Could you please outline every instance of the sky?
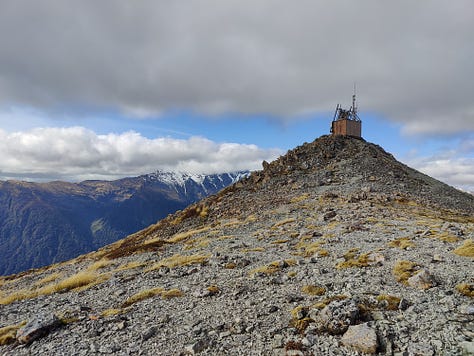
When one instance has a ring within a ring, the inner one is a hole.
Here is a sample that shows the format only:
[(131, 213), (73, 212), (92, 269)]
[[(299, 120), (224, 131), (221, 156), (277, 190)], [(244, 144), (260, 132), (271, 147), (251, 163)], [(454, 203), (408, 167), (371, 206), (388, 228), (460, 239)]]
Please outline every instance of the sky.
[(279, 0), (189, 0), (185, 1), (145, 0), (85, 0), (73, 2), (58, 0), (3, 0), (0, 14), (0, 179), (59, 180), (111, 179), (148, 173), (158, 170), (212, 173), (246, 169), (260, 169), (262, 160), (270, 161), (292, 148), (328, 133), (336, 104), (349, 108), (355, 82), (364, 138), (383, 147), (404, 163), (458, 188), (474, 191), (474, 5), (471, 0), (444, 1), (316, 0), (283, 1)]

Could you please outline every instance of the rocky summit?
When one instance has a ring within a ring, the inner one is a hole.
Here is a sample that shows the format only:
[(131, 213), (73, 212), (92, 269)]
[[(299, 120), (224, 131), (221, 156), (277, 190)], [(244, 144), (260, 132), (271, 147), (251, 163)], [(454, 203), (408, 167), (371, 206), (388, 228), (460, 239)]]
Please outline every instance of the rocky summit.
[(398, 162), (380, 147), (356, 138), (325, 136), (300, 146), (237, 183), (122, 240), (70, 261), (0, 279), (0, 355), (80, 355), (103, 354), (128, 355), (400, 355), (472, 355), (474, 348), (474, 215), (474, 197), (439, 182)]

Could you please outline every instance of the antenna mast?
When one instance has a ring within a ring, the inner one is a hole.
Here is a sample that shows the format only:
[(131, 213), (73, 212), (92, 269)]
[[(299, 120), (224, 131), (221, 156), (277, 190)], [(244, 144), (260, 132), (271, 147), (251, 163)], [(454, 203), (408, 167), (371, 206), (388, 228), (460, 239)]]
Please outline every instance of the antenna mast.
[(352, 105), (353, 115), (355, 119), (357, 116), (356, 98), (356, 84), (354, 81), (354, 89), (352, 99)]

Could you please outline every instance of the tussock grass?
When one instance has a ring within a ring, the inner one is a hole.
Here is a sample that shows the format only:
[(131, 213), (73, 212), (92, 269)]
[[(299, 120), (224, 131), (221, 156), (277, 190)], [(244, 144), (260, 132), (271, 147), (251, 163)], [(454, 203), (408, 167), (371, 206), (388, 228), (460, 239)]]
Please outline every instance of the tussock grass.
[(37, 292), (25, 290), (23, 289), (24, 290), (15, 291), (0, 298), (0, 305), (5, 305), (10, 304), (16, 301), (20, 301), (26, 299), (30, 299), (35, 297), (39, 294)]
[(128, 241), (123, 242), (115, 247), (110, 251), (103, 253), (103, 257), (111, 259), (116, 259), (121, 257), (128, 256), (133, 254), (149, 252), (157, 250), (167, 243), (165, 240), (157, 239), (153, 239), (148, 241), (140, 243), (136, 242)]
[[(49, 289), (47, 285), (44, 289), (40, 290), (40, 294), (50, 294), (54, 292), (58, 292), (68, 290), (72, 290), (85, 287), (89, 287), (103, 281), (105, 276), (99, 275), (97, 273), (89, 271), (82, 271), (65, 279), (60, 281), (56, 284), (50, 286)], [(50, 289), (53, 292), (49, 293)]]
[(463, 283), (456, 285), (456, 290), (460, 293), (468, 297), (473, 298), (474, 298), (474, 284)]
[(385, 302), (386, 304), (386, 308), (387, 310), (391, 310), (393, 311), (398, 310), (400, 301), (401, 299), (398, 297), (390, 295), (385, 294), (381, 294), (376, 298), (378, 302)]
[(398, 260), (392, 269), (392, 273), (395, 277), (397, 281), (403, 283), (403, 284), (407, 284), (408, 279), (414, 275), (417, 270), (418, 264), (410, 261), (402, 260)]
[(345, 261), (341, 262), (339, 262), (336, 266), (337, 269), (349, 268), (358, 267), (365, 267), (369, 266), (370, 261), (371, 263), (370, 256), (371, 252), (366, 253), (358, 255), (357, 256), (357, 252), (360, 250), (357, 248), (353, 248), (346, 252), (343, 257), (344, 257)]
[(464, 241), (464, 243), (453, 251), (456, 254), (460, 256), (474, 258), (474, 242), (472, 239), (468, 239)]
[[(86, 270), (66, 278), (58, 282), (52, 283), (38, 289), (36, 285), (32, 287), (36, 289), (29, 290), (24, 289), (13, 292), (0, 298), (0, 305), (10, 304), (16, 301), (35, 298), (41, 295), (47, 295), (59, 292), (73, 290), (78, 291), (85, 290), (93, 286), (103, 282), (109, 278), (109, 276), (102, 274), (100, 275), (95, 272), (88, 271)], [(52, 278), (48, 276), (44, 278)]]
[(154, 264), (149, 268), (144, 271), (147, 272), (156, 270), (162, 267), (175, 268), (173, 267), (184, 266), (194, 264), (200, 264), (204, 263), (208, 261), (211, 255), (202, 255), (198, 254), (192, 255), (186, 255), (176, 254), (170, 257), (165, 258)]
[(27, 322), (25, 321), (18, 324), (8, 326), (0, 328), (0, 346), (2, 346), (13, 343), (16, 341), (16, 334), (17, 330), (24, 326)]
[(160, 287), (150, 289), (141, 291), (135, 294), (130, 297), (122, 304), (122, 308), (128, 307), (140, 301), (151, 298), (157, 295), (160, 295), (164, 290), (164, 289)]
[(292, 240), (288, 239), (280, 239), (278, 240), (272, 241), (271, 244), (283, 244), (288, 242)]
[(266, 275), (270, 275), (280, 271), (283, 268), (296, 265), (296, 260), (292, 259), (287, 259), (289, 260), (279, 261), (274, 261), (269, 264), (264, 266), (258, 267), (250, 271), (248, 275), (253, 276), (258, 273), (262, 273)]
[(115, 269), (115, 272), (117, 272), (131, 269), (138, 268), (145, 266), (146, 264), (145, 262), (133, 261), (127, 263), (122, 265)]
[(256, 247), (254, 248), (247, 248), (241, 249), (241, 252), (247, 253), (245, 252), (264, 252), (265, 250), (265, 248), (261, 247)]
[(184, 294), (181, 290), (177, 289), (172, 289), (170, 290), (165, 290), (161, 293), (161, 297), (164, 299), (169, 299), (178, 297), (182, 297)]
[(108, 259), (102, 259), (100, 260), (99, 260), (90, 265), (87, 269), (87, 271), (89, 271), (93, 272), (106, 267), (113, 263), (114, 262)]
[(141, 291), (135, 294), (130, 297), (122, 304), (122, 308), (128, 307), (140, 301), (151, 298), (156, 296), (160, 296), (164, 299), (169, 299), (177, 297), (181, 297), (185, 294), (181, 290), (175, 289), (166, 290), (160, 287), (149, 289)]
[(297, 197), (292, 198), (290, 201), (291, 203), (295, 204), (303, 201), (308, 199), (310, 195), (307, 193), (305, 193)]
[(395, 239), (389, 242), (388, 245), (388, 246), (402, 249), (406, 249), (410, 247), (414, 247), (415, 245), (411, 240), (411, 239), (407, 237), (403, 237), (401, 238)]
[(206, 288), (207, 290), (210, 294), (210, 295), (214, 295), (218, 293), (219, 293), (220, 289), (215, 285), (211, 285)]
[(276, 261), (264, 266), (258, 267), (254, 269), (249, 272), (249, 275), (253, 275), (252, 276), (258, 273), (262, 273), (266, 275), (270, 275), (275, 273), (281, 270), (279, 262)]
[(275, 228), (288, 224), (292, 223), (296, 221), (294, 218), (289, 218), (282, 220), (278, 222), (273, 225), (273, 228)]
[(325, 242), (321, 241), (311, 242), (305, 242), (305, 238), (303, 238), (296, 246), (297, 249), (301, 250), (301, 255), (305, 257), (310, 257), (322, 250), (321, 247)]
[(168, 243), (177, 243), (188, 239), (192, 236), (210, 230), (211, 226), (208, 226), (201, 228), (184, 232), (173, 235), (173, 236), (165, 241)]
[(101, 312), (101, 316), (104, 317), (106, 317), (118, 315), (123, 313), (124, 311), (124, 309), (109, 308), (111, 309), (107, 309)]
[(325, 307), (333, 301), (338, 300), (343, 300), (348, 298), (348, 296), (346, 295), (334, 295), (319, 301), (311, 306), (313, 308), (319, 309), (323, 309)]
[(326, 288), (314, 285), (306, 285), (302, 287), (301, 291), (306, 294), (316, 296), (320, 296), (326, 293)]

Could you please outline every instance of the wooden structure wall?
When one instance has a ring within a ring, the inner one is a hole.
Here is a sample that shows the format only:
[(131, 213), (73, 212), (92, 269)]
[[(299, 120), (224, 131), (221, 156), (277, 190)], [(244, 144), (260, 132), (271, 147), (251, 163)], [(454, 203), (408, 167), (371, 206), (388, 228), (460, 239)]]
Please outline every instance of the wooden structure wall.
[(361, 137), (361, 121), (350, 120), (346, 119), (341, 119), (332, 122), (332, 134), (335, 135), (351, 136), (356, 137)]

